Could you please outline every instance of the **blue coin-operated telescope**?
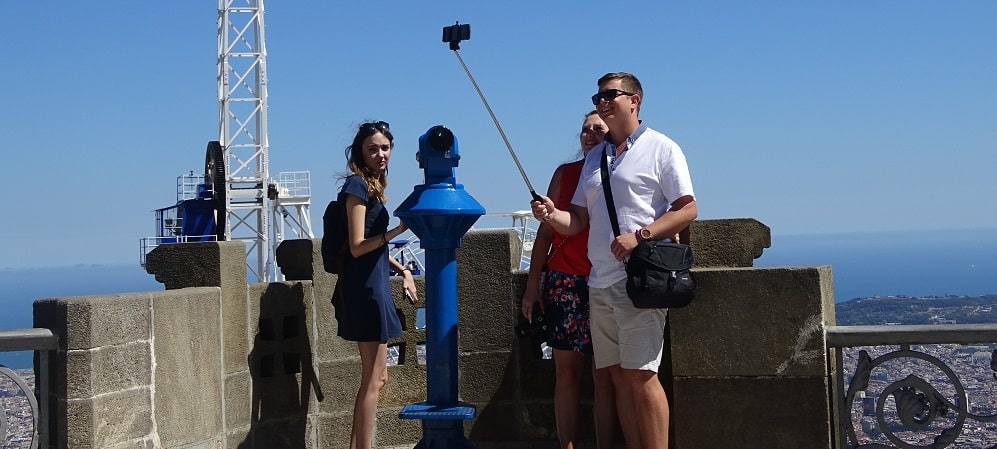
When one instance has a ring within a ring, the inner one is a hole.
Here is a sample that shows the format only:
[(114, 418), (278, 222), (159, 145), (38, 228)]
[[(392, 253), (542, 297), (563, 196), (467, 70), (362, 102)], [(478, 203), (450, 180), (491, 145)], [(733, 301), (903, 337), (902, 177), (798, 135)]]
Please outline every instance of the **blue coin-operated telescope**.
[(443, 448), (452, 449), (474, 447), (464, 436), (462, 420), (475, 418), (475, 406), (458, 402), (456, 251), (462, 237), (486, 210), (456, 182), (455, 173), (460, 157), (456, 138), (448, 128), (437, 124), (419, 138), (417, 160), (424, 171), (424, 184), (415, 186), (413, 192), (394, 212), (419, 238), (421, 248), (425, 250), (427, 395), (427, 401), (406, 405), (399, 414), (400, 419), (423, 419), (423, 437), (417, 445), (416, 449)]

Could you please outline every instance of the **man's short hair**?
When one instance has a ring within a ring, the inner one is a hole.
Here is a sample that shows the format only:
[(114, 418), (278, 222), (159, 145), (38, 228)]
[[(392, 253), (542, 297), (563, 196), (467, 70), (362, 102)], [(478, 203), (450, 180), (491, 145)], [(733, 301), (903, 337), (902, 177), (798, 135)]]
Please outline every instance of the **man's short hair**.
[(625, 72), (612, 72), (604, 75), (598, 80), (597, 85), (601, 86), (606, 83), (615, 79), (621, 80), (621, 86), (623, 90), (640, 95), (643, 99), (643, 93), (640, 81), (632, 74)]
[(638, 111), (644, 98), (641, 84), (637, 77), (630, 73), (624, 72), (610, 72), (602, 76), (597, 82), (597, 86), (601, 86), (613, 80), (620, 79), (621, 88), (626, 91), (638, 95), (640, 99), (638, 106)]

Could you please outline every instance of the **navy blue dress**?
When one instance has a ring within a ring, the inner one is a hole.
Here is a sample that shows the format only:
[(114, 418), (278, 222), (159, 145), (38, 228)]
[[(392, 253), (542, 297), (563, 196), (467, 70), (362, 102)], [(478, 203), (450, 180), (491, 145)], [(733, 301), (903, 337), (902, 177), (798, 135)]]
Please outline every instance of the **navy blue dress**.
[[(338, 335), (347, 341), (370, 342), (385, 342), (389, 339), (402, 336), (402, 328), (390, 290), (389, 275), (388, 246), (382, 246), (373, 251), (356, 258), (347, 255), (344, 269), (338, 277), (336, 289), (332, 299), (338, 324)], [(377, 198), (368, 198), (366, 182), (359, 176), (351, 175), (346, 179), (337, 199), (345, 204), (347, 194), (356, 196), (367, 204), (364, 229), (364, 238), (383, 234), (387, 230), (389, 219), (388, 211)]]

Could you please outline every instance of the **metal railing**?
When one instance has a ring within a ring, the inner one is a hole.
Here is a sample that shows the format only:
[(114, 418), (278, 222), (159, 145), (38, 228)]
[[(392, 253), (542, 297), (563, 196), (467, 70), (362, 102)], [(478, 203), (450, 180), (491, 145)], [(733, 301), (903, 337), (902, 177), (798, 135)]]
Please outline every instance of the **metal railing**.
[[(838, 449), (928, 448), (937, 449), (950, 447), (997, 448), (997, 432), (989, 425), (997, 421), (997, 362), (997, 324), (961, 325), (828, 326), (826, 330), (826, 346), (834, 352), (834, 406), (836, 413)], [(963, 369), (975, 370), (977, 375), (965, 384), (952, 368), (937, 357), (941, 352), (958, 356)], [(966, 387), (991, 404), (979, 404), (990, 413), (973, 413), (973, 406)], [(874, 357), (865, 349), (859, 350), (857, 356), (845, 352), (844, 348), (875, 347), (881, 348), (898, 346)], [(983, 431), (974, 436), (963, 435), (969, 420)], [(848, 357), (852, 375), (846, 386), (845, 363)], [(860, 433), (856, 431), (855, 411), (859, 414)], [(969, 345), (959, 349), (954, 345)]]
[[(0, 374), (8, 378), (20, 391), (25, 397), (31, 412), (33, 429), (30, 438), (30, 449), (49, 447), (48, 427), (50, 412), (47, 406), (47, 402), (50, 373), (50, 355), (58, 346), (58, 338), (49, 329), (41, 328), (0, 330), (0, 352), (35, 351), (45, 351), (44, 355), (38, 358), (39, 363), (33, 390), (22, 377), (9, 368), (0, 365)], [(15, 416), (17, 411), (10, 411), (5, 409), (3, 415), (0, 419), (0, 442), (7, 442), (9, 431), (7, 416)]]

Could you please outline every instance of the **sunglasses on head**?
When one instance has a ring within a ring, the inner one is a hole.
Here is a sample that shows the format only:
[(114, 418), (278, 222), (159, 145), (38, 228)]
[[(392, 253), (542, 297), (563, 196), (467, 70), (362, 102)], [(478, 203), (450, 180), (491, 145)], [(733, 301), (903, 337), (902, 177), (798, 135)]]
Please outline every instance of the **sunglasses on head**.
[(375, 129), (379, 131), (384, 131), (389, 129), (390, 127), (389, 123), (382, 121), (377, 121), (375, 122), (368, 122), (361, 124), (359, 130), (371, 129), (371, 128)]
[(607, 90), (596, 93), (591, 98), (593, 105), (599, 105), (600, 100), (611, 101), (617, 97), (623, 95), (631, 96), (636, 94), (617, 89), (607, 89)]

